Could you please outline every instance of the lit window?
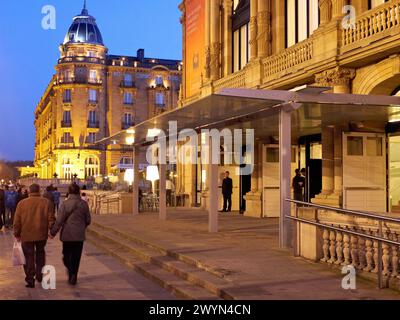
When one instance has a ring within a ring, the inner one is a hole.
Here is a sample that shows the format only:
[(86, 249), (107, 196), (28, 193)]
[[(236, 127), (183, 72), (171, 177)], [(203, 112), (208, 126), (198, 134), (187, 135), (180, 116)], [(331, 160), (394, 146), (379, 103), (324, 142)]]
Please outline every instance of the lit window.
[(63, 96), (63, 102), (66, 103), (70, 103), (72, 99), (72, 94), (71, 89), (66, 89), (65, 91), (64, 89)]
[(127, 126), (132, 126), (133, 124), (133, 115), (129, 113), (125, 113), (124, 116), (124, 124)]
[(131, 105), (133, 104), (133, 94), (130, 92), (125, 92), (124, 95), (124, 104)]
[(163, 93), (156, 93), (155, 98), (155, 104), (158, 106), (164, 106), (165, 104), (165, 100), (164, 96), (165, 97)]
[(133, 78), (131, 74), (125, 74), (124, 77), (124, 82), (125, 86), (131, 87), (132, 85), (133, 87)]
[(88, 51), (88, 57), (93, 57), (91, 58), (97, 57), (97, 55), (95, 51)]
[(286, 0), (286, 46), (289, 47), (308, 38), (319, 26), (319, 9), (318, 0)]
[(87, 142), (92, 144), (96, 142), (96, 133), (89, 133), (87, 138)]
[(245, 67), (249, 61), (250, 46), (249, 41), (249, 32), (250, 12), (250, 8), (248, 5), (247, 0), (234, 1), (232, 22), (233, 42), (233, 72), (239, 71)]
[(95, 111), (90, 111), (89, 114), (88, 120), (89, 124), (93, 125), (94, 124), (96, 123), (97, 119), (97, 112)]
[(97, 90), (93, 89), (89, 89), (89, 102), (92, 103), (97, 103)]
[(94, 83), (98, 82), (97, 81), (97, 70), (90, 70), (89, 75), (89, 82)]
[(163, 86), (164, 84), (163, 77), (161, 76), (157, 76), (155, 80), (156, 86)]
[(65, 132), (63, 135), (62, 139), (62, 143), (68, 144), (73, 143), (73, 138), (72, 140), (71, 133), (69, 132)]

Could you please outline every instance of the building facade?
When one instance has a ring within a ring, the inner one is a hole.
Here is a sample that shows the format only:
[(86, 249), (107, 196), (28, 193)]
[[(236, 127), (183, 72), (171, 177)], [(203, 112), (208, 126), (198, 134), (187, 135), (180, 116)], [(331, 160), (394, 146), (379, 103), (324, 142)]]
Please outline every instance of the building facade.
[[(183, 35), (183, 84), (181, 104), (186, 105), (226, 88), (299, 90), (303, 86), (314, 86), (338, 94), (348, 93), (370, 95), (398, 95), (400, 84), (400, 0), (287, 0), (283, 1), (263, 0), (186, 0), (181, 3)], [(306, 168), (308, 185), (305, 200), (317, 203), (375, 212), (399, 212), (400, 192), (400, 114), (390, 114), (387, 121), (365, 121), (361, 112), (358, 121), (349, 122), (344, 119), (340, 124), (331, 125), (316, 111), (316, 115), (307, 115), (310, 127), (313, 123), (321, 129), (312, 134), (298, 137), (293, 142), (292, 169)], [(251, 178), (235, 176), (234, 209), (244, 211), (246, 215), (257, 217), (276, 217), (279, 212), (279, 162), (277, 137), (267, 136), (257, 142), (255, 150), (256, 166)], [(193, 205), (206, 205), (207, 186), (190, 182), (205, 180), (203, 170), (195, 166), (182, 167), (181, 179)], [(220, 175), (229, 168), (221, 166)]]
[(94, 144), (103, 138), (113, 135), (147, 119), (172, 109), (178, 105), (182, 65), (181, 61), (152, 58), (147, 58), (143, 49), (138, 50), (136, 56), (126, 56), (110, 55), (95, 20), (85, 7), (79, 15), (75, 17), (60, 49), (61, 56), (55, 68), (56, 72), (52, 78), (35, 111), (36, 142), (35, 147), (35, 165), (39, 178), (49, 179), (55, 176), (62, 179), (70, 179), (75, 176), (81, 179), (91, 178), (100, 175), (108, 175), (132, 165), (132, 149), (128, 142), (105, 146)]

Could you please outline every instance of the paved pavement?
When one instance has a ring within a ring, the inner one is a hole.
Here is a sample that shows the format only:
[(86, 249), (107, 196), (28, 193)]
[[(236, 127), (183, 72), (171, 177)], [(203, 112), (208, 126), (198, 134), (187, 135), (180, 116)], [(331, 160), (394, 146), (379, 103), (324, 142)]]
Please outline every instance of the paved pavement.
[(220, 214), (220, 234), (208, 234), (207, 229), (207, 213), (199, 211), (179, 211), (173, 210), (168, 213), (169, 217), (168, 221), (159, 221), (157, 214), (142, 214), (135, 217), (130, 215), (112, 216), (94, 216), (94, 221), (102, 225), (108, 226), (147, 242), (154, 244), (167, 250), (187, 256), (198, 261), (209, 268), (225, 275), (225, 279), (237, 285), (234, 291), (235, 296), (244, 299), (349, 299), (367, 300), (372, 299), (400, 299), (400, 294), (389, 289), (378, 290), (375, 283), (366, 281), (357, 277), (357, 290), (351, 291), (343, 290), (341, 284), (343, 277), (339, 270), (332, 270), (326, 265), (307, 261), (300, 258), (294, 258), (289, 251), (280, 249), (278, 245), (278, 220), (249, 218), (237, 215)]
[(82, 260), (80, 275), (78, 286), (73, 288), (67, 284), (65, 271), (61, 259), (61, 243), (57, 240), (49, 241), (47, 248), (47, 264), (55, 266), (57, 273), (57, 289), (48, 291), (41, 288), (40, 284), (36, 286), (36, 289), (25, 289), (24, 276), (22, 267), (11, 267), (11, 255), (13, 240), (12, 235), (8, 232), (0, 231), (0, 300), (174, 300), (175, 298), (169, 293), (141, 275), (123, 266), (114, 259), (105, 255), (89, 244), (86, 244)]

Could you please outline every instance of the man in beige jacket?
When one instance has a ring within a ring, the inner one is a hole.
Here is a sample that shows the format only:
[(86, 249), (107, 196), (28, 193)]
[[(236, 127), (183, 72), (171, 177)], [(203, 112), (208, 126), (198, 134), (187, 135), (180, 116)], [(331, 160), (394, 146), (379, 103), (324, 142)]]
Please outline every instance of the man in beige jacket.
[(45, 253), (45, 247), (47, 242), (49, 231), (55, 223), (54, 207), (48, 199), (41, 197), (39, 184), (32, 184), (29, 189), (29, 198), (22, 201), (18, 204), (14, 221), (14, 235), (18, 242), (22, 242), (22, 247), (26, 260), (26, 264), (24, 268), (26, 276), (25, 280), (27, 284), (26, 288), (35, 288), (35, 275), (38, 282), (42, 282), (42, 270), (45, 265), (46, 254)]

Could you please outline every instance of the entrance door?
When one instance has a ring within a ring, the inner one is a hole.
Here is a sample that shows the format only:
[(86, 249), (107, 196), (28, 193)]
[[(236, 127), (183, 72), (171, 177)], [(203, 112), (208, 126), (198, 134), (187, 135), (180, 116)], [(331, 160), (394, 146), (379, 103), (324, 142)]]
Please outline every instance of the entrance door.
[(321, 135), (313, 135), (299, 138), (300, 152), (300, 165), (301, 169), (306, 169), (306, 178), (305, 201), (307, 202), (311, 202), (311, 199), (315, 198), (315, 196), (321, 193), (322, 187), (322, 150)]
[[(271, 218), (280, 216), (280, 174), (279, 151), (279, 145), (264, 145), (263, 148), (263, 216)], [(292, 149), (292, 176), (294, 176), (295, 171), (298, 167), (298, 159), (297, 148), (295, 145)]]
[(366, 133), (345, 133), (343, 136), (343, 188), (344, 204), (345, 208), (350, 209), (371, 212), (378, 212), (380, 213), (387, 212), (386, 172), (387, 168), (386, 159), (386, 139), (384, 134)]

